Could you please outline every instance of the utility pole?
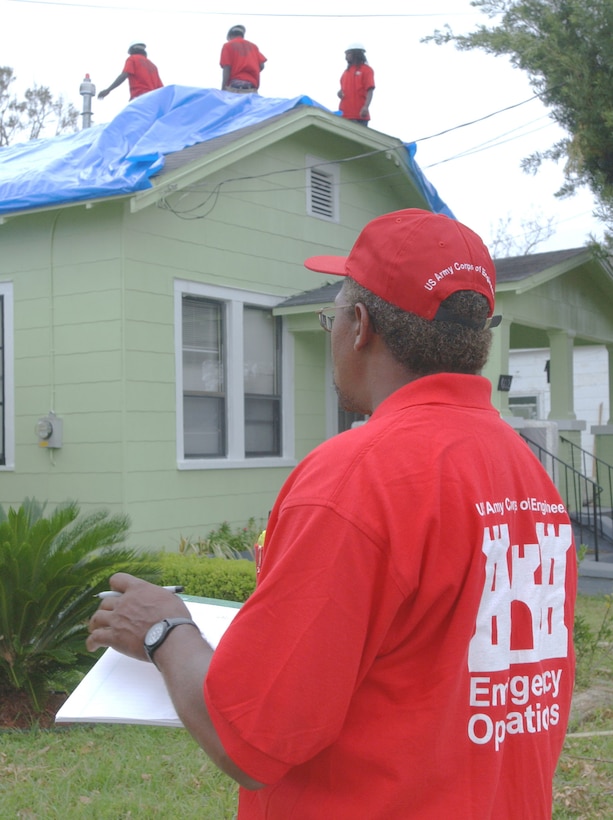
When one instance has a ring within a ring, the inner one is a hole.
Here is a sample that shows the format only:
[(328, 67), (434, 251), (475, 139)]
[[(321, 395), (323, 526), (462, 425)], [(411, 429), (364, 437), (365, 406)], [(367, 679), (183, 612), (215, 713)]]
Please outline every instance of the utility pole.
[(82, 115), (83, 119), (82, 124), (82, 129), (91, 127), (92, 121), (92, 98), (95, 96), (96, 90), (94, 83), (90, 80), (90, 76), (87, 72), (83, 81), (80, 86), (80, 93), (83, 97), (83, 108)]

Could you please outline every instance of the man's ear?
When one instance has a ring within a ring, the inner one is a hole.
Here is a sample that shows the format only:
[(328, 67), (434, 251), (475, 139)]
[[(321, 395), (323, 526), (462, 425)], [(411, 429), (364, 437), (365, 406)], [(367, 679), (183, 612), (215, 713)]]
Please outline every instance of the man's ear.
[(359, 302), (354, 307), (355, 312), (356, 332), (354, 343), (354, 349), (359, 350), (363, 348), (371, 341), (374, 334), (374, 326), (371, 318), (364, 304)]

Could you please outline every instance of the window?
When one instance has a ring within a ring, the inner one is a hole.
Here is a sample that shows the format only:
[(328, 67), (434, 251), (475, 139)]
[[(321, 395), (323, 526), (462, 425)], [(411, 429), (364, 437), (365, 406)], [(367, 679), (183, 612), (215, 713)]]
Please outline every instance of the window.
[(13, 291), (11, 283), (0, 283), (0, 470), (14, 470), (14, 387), (13, 364)]
[(307, 165), (307, 211), (308, 215), (331, 221), (337, 222), (339, 218), (338, 194), (340, 178), (339, 167), (307, 155), (306, 161)]
[(183, 469), (209, 467), (278, 464), (280, 459), (289, 458), (288, 396), (284, 396), (283, 357), (284, 337), (281, 318), (272, 316), (272, 308), (277, 301), (271, 297), (232, 289), (197, 285), (185, 282), (176, 284), (177, 320), (177, 345), (178, 461)]
[(522, 396), (516, 395), (510, 395), (508, 400), (509, 408), (513, 416), (528, 419), (537, 419), (539, 416), (539, 405), (538, 396), (534, 395), (526, 395)]

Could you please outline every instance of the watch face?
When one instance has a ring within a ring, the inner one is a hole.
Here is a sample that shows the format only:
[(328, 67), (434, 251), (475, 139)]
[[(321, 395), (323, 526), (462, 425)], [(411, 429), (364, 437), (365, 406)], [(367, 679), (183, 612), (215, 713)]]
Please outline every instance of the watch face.
[(148, 646), (152, 646), (159, 640), (163, 633), (165, 629), (166, 624), (163, 622), (159, 622), (150, 627), (145, 637), (145, 644)]

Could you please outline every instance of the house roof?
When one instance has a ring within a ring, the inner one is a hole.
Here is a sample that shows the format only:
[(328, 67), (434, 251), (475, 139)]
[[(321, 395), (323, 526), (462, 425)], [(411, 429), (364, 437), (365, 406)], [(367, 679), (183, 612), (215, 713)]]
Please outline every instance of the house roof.
[(233, 130), (219, 136), (186, 147), (182, 149), (165, 154), (164, 165), (156, 174), (152, 175), (153, 180), (172, 173), (225, 147), (232, 145), (242, 138), (255, 134), (284, 118), (285, 114), (279, 114), (273, 117)]
[[(535, 254), (495, 259), (497, 290), (512, 289), (519, 283), (532, 279), (537, 285), (541, 280), (557, 276), (590, 260), (593, 256), (591, 249), (583, 247)], [(332, 303), (342, 285), (342, 277), (312, 290), (294, 295), (277, 306), (276, 313), (291, 313), (302, 307)]]
[(542, 253), (496, 259), (495, 261), (497, 285), (508, 282), (518, 282), (564, 263), (572, 262), (573, 266), (583, 260), (578, 257), (586, 257), (590, 252), (584, 247), (571, 249), (554, 251)]
[(279, 312), (279, 308), (283, 312), (290, 312), (284, 309), (306, 306), (329, 304), (333, 302), (342, 285), (343, 280), (340, 276), (335, 282), (325, 284), (320, 287), (295, 295), (285, 300), (276, 308), (275, 312)]
[[(356, 142), (381, 151), (399, 149), (404, 155), (400, 162), (430, 209), (453, 216), (414, 160), (416, 146), (343, 120), (306, 96), (291, 99), (265, 98), (258, 94), (238, 95), (211, 89), (167, 86), (132, 100), (112, 122), (68, 135), (21, 144), (0, 150), (0, 215), (92, 201), (106, 197), (142, 194), (161, 187), (167, 178), (211, 156), (267, 131), (275, 134), (283, 123), (292, 120), (298, 129), (306, 127), (306, 115), (300, 123), (299, 113), (312, 113), (309, 124), (339, 130)], [(146, 206), (150, 200), (142, 195), (136, 208)]]

